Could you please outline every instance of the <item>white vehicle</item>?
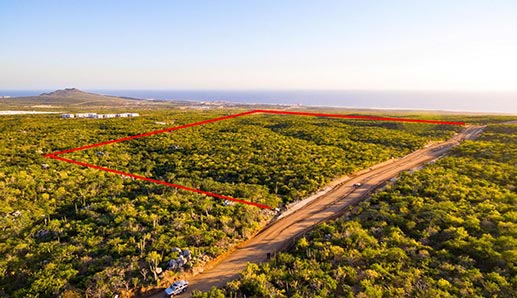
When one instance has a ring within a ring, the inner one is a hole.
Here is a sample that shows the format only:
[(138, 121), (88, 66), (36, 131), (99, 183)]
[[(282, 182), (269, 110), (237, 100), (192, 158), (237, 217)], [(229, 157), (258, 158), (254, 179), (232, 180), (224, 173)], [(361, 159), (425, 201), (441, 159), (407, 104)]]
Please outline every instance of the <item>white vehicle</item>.
[(353, 185), (354, 187), (358, 187), (362, 186), (362, 183), (354, 183)]
[(188, 287), (188, 282), (184, 280), (180, 280), (175, 282), (165, 290), (166, 295), (169, 297), (170, 297), (183, 293)]

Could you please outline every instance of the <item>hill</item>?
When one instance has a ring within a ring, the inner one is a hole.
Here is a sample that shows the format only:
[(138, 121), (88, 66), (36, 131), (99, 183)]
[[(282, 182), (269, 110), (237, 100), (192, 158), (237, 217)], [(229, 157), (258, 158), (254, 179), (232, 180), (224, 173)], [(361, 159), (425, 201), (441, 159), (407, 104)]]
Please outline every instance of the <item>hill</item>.
[(95, 107), (99, 108), (106, 107), (138, 107), (158, 104), (140, 99), (126, 98), (85, 92), (75, 88), (66, 88), (48, 93), (43, 93), (38, 96), (17, 97), (0, 100), (0, 107), (34, 108), (71, 108), (75, 107), (79, 108), (84, 107)]

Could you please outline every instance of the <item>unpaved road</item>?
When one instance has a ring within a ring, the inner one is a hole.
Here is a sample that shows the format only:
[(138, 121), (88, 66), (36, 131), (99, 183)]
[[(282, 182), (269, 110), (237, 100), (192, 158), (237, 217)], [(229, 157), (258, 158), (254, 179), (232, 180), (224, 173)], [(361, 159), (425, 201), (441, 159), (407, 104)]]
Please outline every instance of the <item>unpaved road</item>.
[[(354, 177), (313, 201), (297, 211), (269, 225), (253, 238), (243, 243), (227, 257), (189, 280), (190, 286), (187, 292), (176, 297), (190, 297), (193, 290), (207, 291), (214, 286), (219, 287), (223, 286), (229, 281), (238, 277), (246, 266), (248, 262), (259, 263), (266, 261), (268, 252), (273, 253), (286, 248), (297, 238), (311, 229), (317, 224), (342, 214), (345, 208), (365, 198), (374, 190), (386, 181), (399, 175), (401, 172), (417, 168), (441, 156), (464, 139), (474, 139), (485, 127), (471, 126), (466, 128), (449, 141), (436, 144), (414, 152), (402, 158), (378, 167)], [(165, 297), (164, 292), (160, 292), (146, 297)], [(354, 183), (363, 183), (358, 187), (354, 187)]]

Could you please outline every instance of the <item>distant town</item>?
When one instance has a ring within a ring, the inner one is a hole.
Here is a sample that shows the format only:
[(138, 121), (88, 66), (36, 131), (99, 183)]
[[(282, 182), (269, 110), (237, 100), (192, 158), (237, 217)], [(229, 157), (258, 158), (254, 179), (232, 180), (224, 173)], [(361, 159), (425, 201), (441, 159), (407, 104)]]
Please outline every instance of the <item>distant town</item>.
[(62, 118), (68, 119), (73, 118), (91, 118), (95, 119), (114, 118), (135, 117), (139, 117), (139, 113), (128, 113), (108, 114), (87, 113), (78, 113), (74, 114), (66, 113), (67, 114), (62, 114)]

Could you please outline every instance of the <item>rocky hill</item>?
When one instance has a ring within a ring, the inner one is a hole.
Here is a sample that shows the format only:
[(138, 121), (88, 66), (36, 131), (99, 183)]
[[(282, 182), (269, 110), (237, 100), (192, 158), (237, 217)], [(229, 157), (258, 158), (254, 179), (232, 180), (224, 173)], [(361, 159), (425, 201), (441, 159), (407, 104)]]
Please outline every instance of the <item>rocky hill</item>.
[(151, 105), (164, 104), (164, 103), (146, 101), (146, 100), (103, 95), (85, 92), (75, 88), (66, 88), (47, 93), (43, 93), (38, 96), (17, 97), (0, 100), (0, 107), (35, 108), (71, 108), (75, 107), (79, 108), (86, 107), (91, 107), (102, 108), (107, 107), (111, 108), (116, 107), (124, 108), (129, 107), (139, 107)]

